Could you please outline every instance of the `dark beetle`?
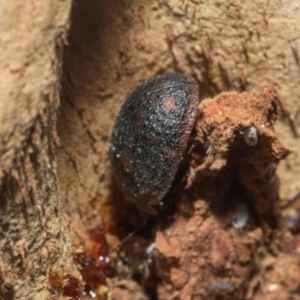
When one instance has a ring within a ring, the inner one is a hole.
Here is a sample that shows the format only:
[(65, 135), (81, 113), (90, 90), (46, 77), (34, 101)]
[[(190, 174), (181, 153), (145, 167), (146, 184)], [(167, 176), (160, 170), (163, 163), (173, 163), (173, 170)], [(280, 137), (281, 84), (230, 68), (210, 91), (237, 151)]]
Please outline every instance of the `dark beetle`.
[(158, 214), (152, 205), (159, 205), (161, 201), (171, 186), (187, 145), (197, 113), (199, 98), (199, 88), (197, 83), (192, 77), (181, 74), (169, 74), (147, 80), (138, 86), (126, 100), (121, 108), (114, 125), (110, 142), (110, 158), (115, 178), (120, 188), (127, 198), (143, 211), (152, 214)]

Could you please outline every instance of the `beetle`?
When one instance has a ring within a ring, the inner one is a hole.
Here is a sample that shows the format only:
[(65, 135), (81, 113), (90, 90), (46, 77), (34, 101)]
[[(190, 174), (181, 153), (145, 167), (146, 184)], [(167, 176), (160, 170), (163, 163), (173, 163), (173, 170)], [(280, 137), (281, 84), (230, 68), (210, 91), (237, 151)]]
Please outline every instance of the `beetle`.
[(116, 182), (128, 200), (134, 204), (140, 210), (148, 214), (157, 214), (157, 210), (153, 206), (159, 205), (171, 186), (187, 146), (196, 117), (199, 100), (199, 87), (196, 81), (190, 76), (182, 74), (168, 74), (148, 79), (139, 85), (128, 97), (122, 106), (115, 120), (110, 140), (110, 160)]

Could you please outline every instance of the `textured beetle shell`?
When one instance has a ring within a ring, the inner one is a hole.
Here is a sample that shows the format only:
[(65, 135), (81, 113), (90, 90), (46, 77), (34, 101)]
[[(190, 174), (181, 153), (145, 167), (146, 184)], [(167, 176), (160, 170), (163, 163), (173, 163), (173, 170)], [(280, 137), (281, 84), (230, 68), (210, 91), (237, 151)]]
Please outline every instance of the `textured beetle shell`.
[(156, 212), (151, 206), (159, 204), (171, 186), (187, 145), (197, 113), (197, 109), (199, 100), (198, 85), (192, 77), (180, 74), (168, 74), (163, 76), (152, 78), (139, 85), (125, 101), (115, 121), (110, 142), (110, 158), (115, 178), (120, 188), (127, 198), (139, 208), (145, 212), (155, 214)]

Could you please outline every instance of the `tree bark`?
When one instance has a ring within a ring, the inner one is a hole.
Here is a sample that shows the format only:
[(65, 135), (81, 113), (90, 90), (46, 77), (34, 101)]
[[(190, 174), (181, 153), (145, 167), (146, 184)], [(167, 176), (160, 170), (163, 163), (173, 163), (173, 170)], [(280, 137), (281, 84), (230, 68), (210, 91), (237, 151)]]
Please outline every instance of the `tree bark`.
[(78, 273), (68, 252), (71, 242), (61, 201), (57, 175), (57, 146), (59, 142), (56, 127), (60, 85), (62, 52), (69, 28), (70, 1), (53, 1), (49, 2), (33, 1), (1, 1), (0, 8), (1, 21), (0, 30), (0, 81), (1, 87), (0, 106), (0, 138), (1, 238), (0, 271), (1, 282), (0, 299), (47, 299), (49, 295), (49, 273), (56, 273), (62, 276)]
[[(286, 205), (300, 190), (299, 180), (300, 166), (299, 78), (300, 44), (299, 6), (297, 1), (249, 1), (245, 3), (236, 0), (203, 2), (196, 0), (179, 1), (169, 0), (143, 1), (139, 0), (43, 1), (15, 1), (0, 2), (0, 82), (1, 86), (0, 107), (0, 175), (1, 199), (0, 272), (1, 282), (0, 295), (5, 299), (65, 299), (86, 284), (81, 267), (76, 260), (78, 253), (87, 253), (90, 247), (91, 228), (102, 227), (110, 249), (136, 226), (132, 212), (128, 226), (120, 215), (120, 209), (130, 210), (114, 182), (108, 158), (109, 138), (113, 121), (121, 105), (129, 94), (140, 82), (153, 76), (173, 72), (191, 74), (200, 84), (200, 100), (214, 97), (223, 91), (252, 92), (259, 94), (264, 87), (275, 87), (278, 95), (279, 118), (276, 124), (276, 132), (282, 144), (293, 151), (279, 166), (277, 174), (280, 182), (280, 188), (276, 195), (276, 217), (283, 225), (275, 228), (259, 224), (244, 233), (252, 238), (251, 244), (234, 234), (229, 239), (233, 247), (252, 247), (249, 255), (253, 272), (245, 279), (242, 297), (246, 299), (276, 299), (275, 284), (283, 294), (298, 299), (299, 283), (273, 282), (275, 273), (289, 271), (282, 269), (281, 263), (288, 260), (291, 274), (298, 274), (299, 260), (292, 237), (282, 221), (279, 207)], [(154, 297), (141, 282), (133, 281), (126, 272), (126, 283), (123, 275), (107, 276), (106, 283), (96, 289), (99, 297), (124, 298), (134, 295), (150, 299)], [(177, 203), (193, 202), (198, 215), (188, 217), (184, 222), (199, 216), (215, 227), (213, 212), (190, 193), (177, 192)], [(176, 289), (180, 299), (186, 299), (178, 291), (185, 286), (167, 280), (163, 268), (159, 273), (161, 285), (151, 286), (156, 296), (162, 299)], [(229, 285), (220, 286), (214, 274), (219, 265), (217, 261), (213, 269), (205, 268), (214, 289), (222, 290), (218, 299), (227, 299), (231, 292)], [(260, 256), (256, 255), (258, 235), (264, 241), (268, 240), (268, 249), (261, 248)], [(210, 245), (217, 248), (216, 240), (229, 238), (219, 228)], [(160, 253), (156, 263), (161, 267), (167, 265)], [(193, 290), (188, 296), (199, 300), (199, 290)], [(177, 276), (183, 269), (172, 268), (173, 278), (182, 278)], [(87, 292), (83, 290), (79, 299), (88, 299)], [(163, 238), (157, 228), (152, 237)], [(276, 246), (281, 243), (290, 246), (288, 250)], [(170, 228), (182, 220), (175, 219)], [(119, 226), (119, 234), (111, 229)], [(281, 275), (290, 279), (294, 275)], [(209, 217), (201, 213), (208, 211)]]

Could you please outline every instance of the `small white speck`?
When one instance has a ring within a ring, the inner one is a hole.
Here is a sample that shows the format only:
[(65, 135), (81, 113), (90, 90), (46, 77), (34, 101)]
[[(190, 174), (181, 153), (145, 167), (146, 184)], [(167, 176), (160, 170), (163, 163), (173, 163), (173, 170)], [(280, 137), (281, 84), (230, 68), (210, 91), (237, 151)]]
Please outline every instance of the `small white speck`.
[(258, 140), (257, 129), (253, 126), (246, 128), (243, 132), (243, 136), (244, 140), (247, 144), (251, 146), (255, 146), (258, 142)]
[(93, 298), (97, 297), (97, 294), (91, 290), (89, 288), (89, 295)]
[(99, 256), (99, 261), (103, 262), (107, 264), (110, 262), (110, 258), (107, 256)]
[(168, 236), (171, 234), (171, 229), (169, 228), (165, 230), (164, 233), (167, 237)]
[(155, 248), (155, 243), (152, 243), (147, 247), (146, 252), (148, 255), (151, 255), (153, 251), (156, 247)]
[(244, 203), (239, 203), (236, 208), (237, 213), (235, 217), (232, 221), (232, 226), (236, 229), (240, 229), (246, 226), (249, 217), (249, 213), (247, 205)]
[(190, 166), (188, 170), (188, 174), (190, 175), (195, 173), (194, 168)]
[(269, 181), (271, 179), (275, 172), (277, 167), (277, 164), (275, 162), (271, 162), (267, 167), (266, 173), (265, 175), (265, 179)]
[(120, 156), (120, 154), (116, 154), (116, 157), (119, 158)]
[(278, 286), (277, 284), (273, 283), (269, 285), (268, 290), (269, 292), (273, 292), (277, 290)]
[(298, 214), (296, 210), (292, 210), (289, 216), (286, 220), (287, 227), (290, 229), (294, 228), (297, 224), (298, 218)]
[(234, 289), (234, 288), (230, 283), (222, 282), (217, 282), (213, 284), (208, 287), (208, 291), (209, 293), (214, 292), (229, 291), (233, 291)]
[(206, 154), (209, 154), (210, 153), (212, 149), (211, 145), (210, 144), (207, 150), (206, 149)]
[(3, 157), (7, 157), (12, 155), (13, 153), (13, 151), (11, 150), (6, 151), (3, 155)]

